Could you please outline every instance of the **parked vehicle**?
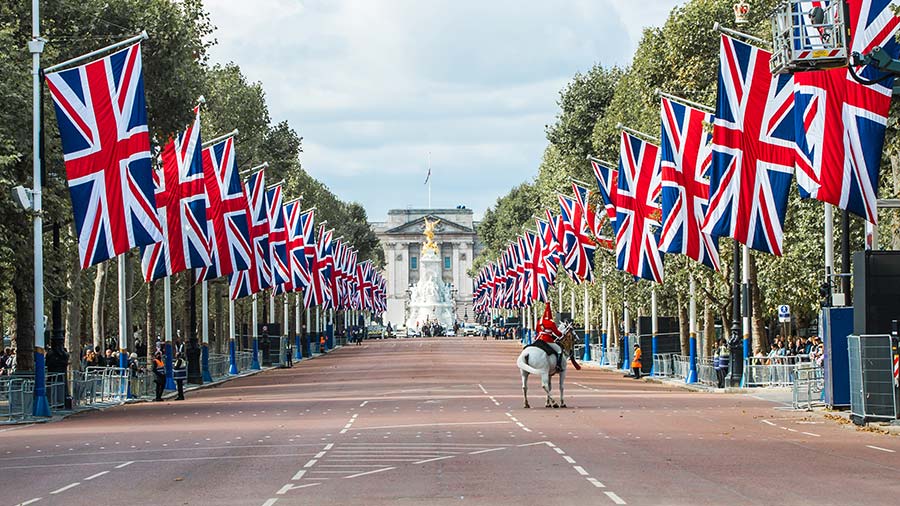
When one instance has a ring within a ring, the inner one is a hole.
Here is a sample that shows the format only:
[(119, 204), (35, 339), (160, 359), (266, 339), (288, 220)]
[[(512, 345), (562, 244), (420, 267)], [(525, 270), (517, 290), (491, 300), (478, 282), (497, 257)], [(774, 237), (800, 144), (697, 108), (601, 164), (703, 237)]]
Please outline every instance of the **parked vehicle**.
[(377, 324), (370, 324), (367, 329), (367, 334), (369, 339), (381, 339), (384, 337), (385, 327), (381, 325)]
[(481, 335), (478, 330), (476, 324), (472, 323), (466, 323), (462, 328), (462, 332), (464, 336), (476, 336)]

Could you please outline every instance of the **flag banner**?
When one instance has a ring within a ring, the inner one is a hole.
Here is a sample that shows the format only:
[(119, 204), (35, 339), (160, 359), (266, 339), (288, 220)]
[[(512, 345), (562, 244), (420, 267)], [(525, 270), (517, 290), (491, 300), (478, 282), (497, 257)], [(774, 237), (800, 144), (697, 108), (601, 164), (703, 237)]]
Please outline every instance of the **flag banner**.
[(617, 181), (618, 171), (602, 164), (597, 160), (591, 158), (590, 162), (597, 184), (600, 196), (606, 210), (608, 220), (614, 226), (614, 222), (616, 215), (616, 206), (615, 201), (618, 183)]
[[(289, 268), (291, 279), (290, 285), (294, 291), (299, 291), (303, 289), (308, 285), (309, 279), (309, 274), (304, 247), (303, 213), (301, 209), (301, 200), (295, 200), (285, 205), (285, 223), (288, 234), (287, 239), (287, 248)], [(311, 220), (307, 220), (311, 225)]]
[(203, 149), (202, 158), (205, 184), (209, 205), (207, 212), (207, 231), (209, 239), (211, 266), (197, 270), (197, 280), (211, 280), (237, 271), (249, 269), (251, 252), (249, 232), (250, 213), (246, 196), (243, 190), (236, 165), (236, 159), (233, 136)]
[[(868, 80), (886, 79), (875, 84), (865, 85), (855, 80), (850, 70), (844, 68), (794, 73), (795, 126), (797, 134), (796, 145), (796, 177), (803, 198), (814, 198), (847, 210), (873, 223), (877, 221), (876, 207), (879, 179), (879, 172), (892, 93), (893, 78), (871, 67), (853, 69), (861, 77)], [(899, 21), (890, 8), (891, 0), (855, 0), (848, 2), (852, 50), (865, 55), (878, 45), (892, 58), (900, 57), (900, 46), (895, 39)]]
[(333, 309), (335, 305), (334, 280), (333, 274), (334, 270), (333, 247), (333, 230), (325, 230), (324, 225), (320, 225), (319, 236), (317, 244), (317, 253), (323, 281), (325, 299), (323, 305), (323, 309)]
[(769, 71), (770, 53), (722, 34), (721, 39), (716, 113), (714, 121), (709, 205), (703, 228), (704, 232), (713, 236), (729, 237), (756, 250), (778, 255), (782, 253), (784, 219), (795, 160), (794, 126), (793, 121), (794, 98), (792, 77), (788, 75), (772, 75)]
[(276, 293), (284, 293), (292, 291), (290, 267), (287, 252), (287, 231), (285, 223), (283, 204), (283, 189), (281, 183), (266, 189), (266, 207), (269, 226), (269, 245), (273, 279), (273, 287)]
[(542, 264), (537, 267), (539, 271), (539, 276), (543, 275), (546, 279), (545, 283), (547, 287), (554, 285), (558, 269), (560, 258), (558, 254), (558, 244), (556, 240), (556, 235), (551, 224), (553, 217), (551, 216), (551, 221), (535, 220), (538, 228), (538, 239), (541, 245), (541, 256)]
[(270, 250), (268, 239), (270, 232), (269, 228), (264, 170), (253, 173), (244, 184), (244, 192), (247, 196), (251, 219), (249, 232), (252, 249), (250, 269), (233, 273), (229, 276), (230, 286), (230, 296), (232, 300), (251, 295), (271, 287), (272, 281)]
[(658, 247), (658, 235), (653, 230), (659, 226), (660, 208), (658, 203), (661, 181), (659, 170), (659, 148), (628, 133), (623, 131), (621, 135), (615, 222), (617, 268), (638, 277), (662, 283), (663, 277), (662, 254)]
[(708, 204), (709, 184), (706, 178), (711, 162), (711, 136), (705, 129), (705, 124), (713, 124), (713, 114), (709, 114), (663, 96), (661, 106), (662, 135), (660, 148), (662, 224), (659, 248), (666, 253), (680, 253), (715, 270), (719, 271), (718, 239), (701, 231)]
[(46, 74), (46, 83), (53, 100), (61, 139), (78, 243), (80, 264), (83, 269), (117, 256), (135, 247), (149, 245), (163, 240), (163, 234), (157, 214), (146, 112), (140, 44), (135, 44), (103, 58), (66, 70)]
[(593, 272), (594, 254), (596, 247), (589, 235), (587, 229), (587, 220), (582, 208), (577, 203), (575, 199), (559, 194), (560, 216), (561, 227), (557, 227), (557, 233), (562, 235), (559, 241), (563, 254), (563, 267), (572, 280), (578, 283), (582, 281), (593, 282)]
[(200, 132), (200, 106), (194, 109), (195, 115), (193, 123), (183, 132), (167, 143), (163, 149), (161, 166), (154, 174), (156, 204), (163, 237), (161, 241), (142, 248), (142, 270), (146, 281), (158, 279), (189, 269), (207, 267), (211, 265), (209, 241), (207, 237), (207, 213), (208, 203), (202, 160), (202, 142)]

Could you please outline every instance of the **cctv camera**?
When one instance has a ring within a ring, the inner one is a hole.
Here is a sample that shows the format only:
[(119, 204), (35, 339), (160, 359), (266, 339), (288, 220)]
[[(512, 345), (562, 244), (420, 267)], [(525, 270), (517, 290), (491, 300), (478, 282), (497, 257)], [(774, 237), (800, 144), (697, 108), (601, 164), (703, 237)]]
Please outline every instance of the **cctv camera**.
[(12, 190), (13, 199), (26, 211), (32, 209), (31, 190), (19, 185), (20, 186), (15, 186)]

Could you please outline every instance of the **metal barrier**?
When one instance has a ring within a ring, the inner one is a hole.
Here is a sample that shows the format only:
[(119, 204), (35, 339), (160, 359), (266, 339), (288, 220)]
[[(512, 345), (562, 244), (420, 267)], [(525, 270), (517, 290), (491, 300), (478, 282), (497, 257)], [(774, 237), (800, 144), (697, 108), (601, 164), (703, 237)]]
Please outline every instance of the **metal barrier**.
[(599, 343), (590, 345), (591, 351), (591, 356), (594, 362), (600, 362), (602, 351), (601, 346)]
[(713, 359), (709, 358), (704, 359), (697, 359), (698, 383), (711, 386), (717, 386), (718, 382), (715, 369), (713, 363)]
[(228, 354), (221, 354), (209, 353), (208, 363), (210, 375), (213, 380), (221, 379), (228, 376), (229, 366), (230, 366)]
[(32, 382), (32, 392), (33, 390), (33, 381), (21, 378), (9, 377), (0, 378), (0, 419), (4, 418), (8, 420), (13, 420), (25, 417), (26, 413), (31, 414), (25, 409), (26, 401), (25, 397), (26, 387), (25, 382)]
[(676, 378), (682, 379), (686, 379), (688, 377), (690, 370), (690, 357), (686, 355), (675, 355), (672, 357), (673, 363), (673, 369), (672, 376)]
[(794, 375), (794, 380), (792, 388), (793, 392), (793, 405), (794, 409), (803, 409), (810, 411), (815, 406), (820, 406), (824, 405), (824, 369), (812, 363), (802, 363), (795, 366)]
[(576, 360), (580, 361), (583, 356), (584, 349), (584, 345), (582, 344), (575, 344), (573, 350), (573, 355)]
[(753, 357), (745, 358), (742, 383), (745, 387), (784, 387), (793, 386), (794, 380), (794, 369), (798, 363), (808, 363), (809, 355), (797, 355), (793, 356)]
[(653, 376), (658, 377), (669, 377), (673, 376), (673, 358), (676, 353), (666, 353), (662, 354), (653, 354)]
[(252, 362), (253, 351), (236, 351), (236, 361), (239, 373), (248, 370), (249, 370)]
[(617, 367), (619, 362), (620, 354), (620, 349), (616, 347), (607, 349), (607, 361), (609, 365), (613, 367)]

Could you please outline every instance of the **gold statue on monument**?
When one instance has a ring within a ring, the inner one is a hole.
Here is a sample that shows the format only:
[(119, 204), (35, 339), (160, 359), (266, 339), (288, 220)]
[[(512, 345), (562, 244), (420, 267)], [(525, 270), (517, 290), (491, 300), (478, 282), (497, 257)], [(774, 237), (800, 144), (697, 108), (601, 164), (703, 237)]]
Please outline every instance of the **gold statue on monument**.
[(435, 252), (436, 256), (439, 252), (438, 245), (434, 242), (435, 232), (434, 233), (435, 228), (440, 221), (439, 219), (430, 222), (427, 217), (424, 220), (424, 233), (426, 240), (423, 244), (421, 252), (423, 256), (429, 251)]

